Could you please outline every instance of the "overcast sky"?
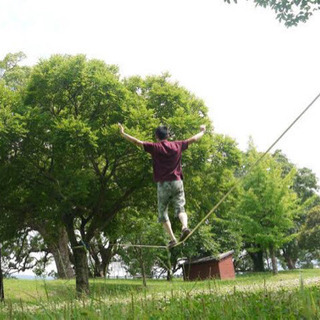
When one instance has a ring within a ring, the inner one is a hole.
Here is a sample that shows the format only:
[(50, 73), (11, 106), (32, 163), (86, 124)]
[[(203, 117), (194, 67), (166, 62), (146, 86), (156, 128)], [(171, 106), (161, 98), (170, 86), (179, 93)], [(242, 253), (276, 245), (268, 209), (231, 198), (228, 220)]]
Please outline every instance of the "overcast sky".
[[(234, 137), (241, 149), (245, 150), (250, 134), (260, 151), (265, 151), (290, 123), (320, 92), (320, 47), (319, 42), (320, 12), (316, 12), (307, 23), (289, 29), (275, 19), (275, 15), (271, 10), (255, 7), (252, 1), (239, 0), (239, 4), (228, 5), (221, 0), (93, 0), (88, 1), (76, 0), (0, 0), (0, 60), (9, 52), (23, 51), (28, 57), (26, 63), (34, 64), (41, 58), (46, 58), (55, 53), (68, 54), (84, 53), (90, 58), (102, 59), (109, 64), (118, 64), (122, 76), (160, 74), (167, 71), (183, 86), (206, 102), (216, 131)], [(320, 113), (320, 98), (308, 112), (275, 148), (279, 148), (299, 167), (309, 167), (320, 177), (319, 125)]]

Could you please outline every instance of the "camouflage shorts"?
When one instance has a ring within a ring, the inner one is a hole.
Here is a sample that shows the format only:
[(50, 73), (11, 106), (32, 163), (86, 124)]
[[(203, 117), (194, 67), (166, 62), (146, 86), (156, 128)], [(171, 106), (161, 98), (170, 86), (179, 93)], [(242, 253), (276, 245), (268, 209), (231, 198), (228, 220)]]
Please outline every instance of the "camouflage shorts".
[(165, 222), (169, 220), (168, 213), (168, 209), (169, 203), (173, 205), (175, 213), (176, 218), (181, 212), (185, 212), (185, 197), (183, 184), (183, 180), (177, 180), (173, 181), (159, 182), (157, 184), (158, 210), (158, 222)]

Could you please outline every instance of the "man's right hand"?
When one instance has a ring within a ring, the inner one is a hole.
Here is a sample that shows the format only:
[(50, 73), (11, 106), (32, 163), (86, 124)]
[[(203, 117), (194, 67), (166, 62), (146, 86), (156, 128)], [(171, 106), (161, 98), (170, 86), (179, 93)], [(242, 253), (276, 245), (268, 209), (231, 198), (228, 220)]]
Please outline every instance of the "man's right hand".
[(200, 131), (203, 132), (207, 131), (206, 130), (206, 125), (201, 125), (200, 127)]
[(140, 147), (143, 147), (143, 141), (141, 141), (135, 138), (124, 132), (124, 126), (123, 128), (122, 124), (118, 123), (119, 129), (120, 129), (120, 133), (122, 136), (124, 138), (130, 142)]

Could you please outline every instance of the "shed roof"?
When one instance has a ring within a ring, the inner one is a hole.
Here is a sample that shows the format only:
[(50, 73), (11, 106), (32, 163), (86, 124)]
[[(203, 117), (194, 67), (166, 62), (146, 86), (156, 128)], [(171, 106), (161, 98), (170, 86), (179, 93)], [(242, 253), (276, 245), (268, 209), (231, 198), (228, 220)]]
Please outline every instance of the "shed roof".
[(186, 264), (191, 264), (202, 263), (212, 261), (219, 261), (233, 254), (234, 252), (234, 250), (232, 250), (227, 252), (217, 255), (219, 256), (211, 256), (200, 258), (195, 260), (189, 261), (188, 260), (183, 263)]

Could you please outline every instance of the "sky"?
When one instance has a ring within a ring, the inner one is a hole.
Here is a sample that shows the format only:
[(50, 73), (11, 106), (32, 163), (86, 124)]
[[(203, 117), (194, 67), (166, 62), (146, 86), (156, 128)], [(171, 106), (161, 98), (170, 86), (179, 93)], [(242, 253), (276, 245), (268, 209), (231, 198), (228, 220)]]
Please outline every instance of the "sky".
[[(170, 72), (172, 79), (205, 101), (216, 132), (230, 136), (236, 140), (240, 149), (245, 151), (250, 135), (259, 151), (265, 151), (300, 113), (320, 92), (320, 45), (319, 41), (320, 11), (315, 13), (308, 22), (288, 29), (276, 20), (275, 13), (268, 9), (255, 7), (252, 0), (239, 0), (237, 4), (228, 4), (221, 0), (74, 0), (0, 0), (0, 60), (8, 53), (23, 51), (27, 56), (25, 63), (31, 65), (54, 54), (86, 54), (88, 58), (103, 59), (106, 63), (118, 65), (122, 76), (141, 75), (158, 75), (164, 72)], [(312, 107), (273, 149), (281, 149), (298, 168), (309, 167), (320, 179), (320, 161), (319, 136), (320, 98)]]

